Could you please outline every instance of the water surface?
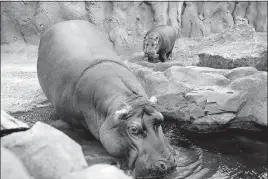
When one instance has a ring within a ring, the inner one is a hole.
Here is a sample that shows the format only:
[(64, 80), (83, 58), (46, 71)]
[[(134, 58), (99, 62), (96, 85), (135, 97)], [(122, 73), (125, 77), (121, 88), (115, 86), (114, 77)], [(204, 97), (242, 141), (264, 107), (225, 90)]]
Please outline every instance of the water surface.
[(237, 178), (246, 179), (263, 178), (267, 178), (267, 132), (256, 132), (234, 129), (226, 131), (204, 134), (200, 134), (193, 132), (186, 131), (180, 128), (180, 124), (165, 124), (163, 126), (165, 133), (173, 147), (176, 149), (178, 164), (176, 171), (164, 177), (163, 179), (174, 179), (191, 178), (195, 179), (222, 178), (231, 178), (229, 179)]

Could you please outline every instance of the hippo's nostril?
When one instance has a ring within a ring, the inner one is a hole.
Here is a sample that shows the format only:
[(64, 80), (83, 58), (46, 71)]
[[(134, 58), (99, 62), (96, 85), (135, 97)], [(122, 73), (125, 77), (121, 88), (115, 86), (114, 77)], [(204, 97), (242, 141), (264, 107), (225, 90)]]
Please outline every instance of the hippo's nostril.
[(167, 168), (166, 164), (162, 161), (158, 161), (155, 165), (156, 165), (157, 169), (159, 169), (163, 171), (167, 170)]
[(165, 165), (161, 163), (160, 165), (163, 170), (165, 170)]

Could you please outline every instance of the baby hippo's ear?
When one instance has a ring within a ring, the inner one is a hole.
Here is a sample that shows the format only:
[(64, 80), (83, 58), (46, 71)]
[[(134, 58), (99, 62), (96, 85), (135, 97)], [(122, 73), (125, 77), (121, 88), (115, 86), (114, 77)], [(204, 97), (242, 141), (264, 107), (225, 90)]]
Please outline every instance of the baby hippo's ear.
[(149, 101), (153, 104), (156, 104), (157, 102), (157, 98), (154, 96), (152, 96)]
[(157, 42), (158, 44), (159, 40), (159, 37), (157, 36), (156, 35), (155, 39)]
[(115, 112), (114, 117), (116, 119), (121, 120), (119, 119), (124, 119), (126, 117), (130, 110), (131, 109), (130, 106), (127, 106), (122, 109)]

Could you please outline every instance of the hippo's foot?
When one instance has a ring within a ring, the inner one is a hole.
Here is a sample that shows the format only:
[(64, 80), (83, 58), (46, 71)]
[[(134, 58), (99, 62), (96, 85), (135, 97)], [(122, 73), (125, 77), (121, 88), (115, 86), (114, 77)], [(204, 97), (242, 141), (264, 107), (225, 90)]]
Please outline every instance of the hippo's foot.
[(169, 62), (172, 58), (172, 51), (171, 51), (167, 53), (166, 56), (168, 58), (166, 58)]
[(162, 62), (158, 59), (160, 58), (148, 58), (148, 62), (151, 63), (157, 63)]
[(170, 54), (167, 58), (168, 61), (171, 61), (172, 59), (172, 54)]

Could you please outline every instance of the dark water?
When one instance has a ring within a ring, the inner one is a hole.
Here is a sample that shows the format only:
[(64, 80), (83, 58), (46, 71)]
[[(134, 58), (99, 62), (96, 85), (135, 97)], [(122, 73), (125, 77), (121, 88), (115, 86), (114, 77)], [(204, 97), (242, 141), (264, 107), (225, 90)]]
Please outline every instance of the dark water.
[(205, 134), (199, 134), (192, 132), (186, 131), (180, 128), (179, 124), (165, 124), (163, 126), (165, 133), (172, 145), (176, 150), (178, 163), (178, 167), (173, 173), (166, 176), (162, 179), (173, 179), (190, 178), (194, 179), (221, 178), (239, 178), (243, 179), (260, 178), (267, 178), (267, 171), (268, 167), (267, 162), (267, 132), (259, 132), (243, 131), (235, 129), (221, 132)]

